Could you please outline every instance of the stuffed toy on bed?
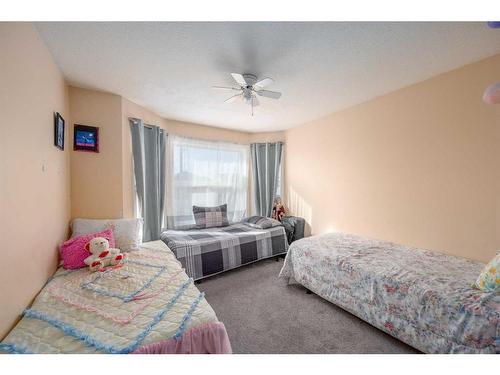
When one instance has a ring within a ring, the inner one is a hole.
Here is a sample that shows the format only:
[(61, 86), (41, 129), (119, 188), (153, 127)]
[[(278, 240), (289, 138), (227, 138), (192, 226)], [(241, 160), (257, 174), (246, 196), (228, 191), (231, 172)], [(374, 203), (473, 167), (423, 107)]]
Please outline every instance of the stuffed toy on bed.
[(106, 238), (102, 237), (96, 237), (92, 239), (88, 242), (84, 248), (92, 254), (84, 260), (84, 263), (88, 265), (91, 272), (104, 270), (109, 266), (115, 266), (120, 264), (125, 260), (125, 255), (120, 253), (120, 250), (116, 248), (109, 248), (109, 242)]

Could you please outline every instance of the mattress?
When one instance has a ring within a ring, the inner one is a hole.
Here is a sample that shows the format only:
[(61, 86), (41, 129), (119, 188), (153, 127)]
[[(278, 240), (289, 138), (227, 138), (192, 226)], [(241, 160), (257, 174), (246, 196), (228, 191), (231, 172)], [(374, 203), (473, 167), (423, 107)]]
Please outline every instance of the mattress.
[(242, 223), (237, 223), (228, 226), (208, 229), (178, 230), (167, 230), (162, 233), (161, 238), (168, 246), (179, 260), (189, 276), (196, 280), (238, 267), (258, 260), (286, 253), (288, 245), (285, 229), (281, 226), (265, 229), (256, 229)]
[(339, 306), (387, 333), (424, 352), (431, 353), (500, 353), (499, 325), (500, 321), (500, 294), (496, 292), (485, 293), (472, 288), (471, 285), (484, 267), (483, 263), (421, 249), (340, 233), (331, 233), (303, 239), (295, 242), (290, 247), (279, 276), (288, 279), (290, 283), (299, 283), (323, 298)]
[(0, 350), (13, 353), (189, 353), (230, 353), (231, 349), (224, 325), (218, 321), (216, 314), (185, 272), (168, 247), (160, 240), (141, 244), (140, 250), (128, 253), (129, 257), (122, 267), (102, 272), (90, 273), (87, 268), (72, 271), (59, 268), (35, 299), (31, 307), (24, 311), (22, 319), (0, 344)]

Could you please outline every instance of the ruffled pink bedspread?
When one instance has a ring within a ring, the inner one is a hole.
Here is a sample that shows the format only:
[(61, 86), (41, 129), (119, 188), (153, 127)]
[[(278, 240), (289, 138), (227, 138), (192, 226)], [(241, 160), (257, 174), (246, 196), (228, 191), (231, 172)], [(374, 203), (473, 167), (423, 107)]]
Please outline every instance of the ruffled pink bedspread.
[(172, 338), (138, 348), (131, 354), (232, 354), (230, 342), (223, 322), (215, 322), (201, 325), (188, 330), (178, 339)]

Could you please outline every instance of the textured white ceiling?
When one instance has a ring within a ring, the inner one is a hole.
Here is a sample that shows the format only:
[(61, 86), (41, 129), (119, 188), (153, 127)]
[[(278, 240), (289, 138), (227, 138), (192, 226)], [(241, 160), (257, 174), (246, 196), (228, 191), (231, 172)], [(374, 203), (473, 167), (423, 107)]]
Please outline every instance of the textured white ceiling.
[[(319, 23), (266, 22), (142, 23), (93, 23), (37, 23), (36, 26), (66, 78), (73, 85), (101, 90), (119, 94), (167, 118), (252, 132), (281, 130), (303, 123), (500, 52), (500, 30), (489, 29), (485, 23), (343, 23), (339, 22)], [(275, 101), (263, 97), (252, 118), (248, 106), (242, 103), (222, 103), (231, 94), (211, 89), (211, 85), (233, 85), (230, 72), (253, 73), (260, 77), (272, 77), (276, 82), (267, 89), (283, 92), (282, 99)]]

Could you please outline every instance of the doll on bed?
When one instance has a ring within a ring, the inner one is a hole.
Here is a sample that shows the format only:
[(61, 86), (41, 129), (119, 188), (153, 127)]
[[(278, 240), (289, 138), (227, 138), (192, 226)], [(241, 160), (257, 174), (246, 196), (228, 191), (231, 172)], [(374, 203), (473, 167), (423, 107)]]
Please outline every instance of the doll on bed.
[(274, 200), (272, 211), (272, 218), (281, 222), (285, 214), (285, 208), (282, 202), (281, 197), (277, 196)]

